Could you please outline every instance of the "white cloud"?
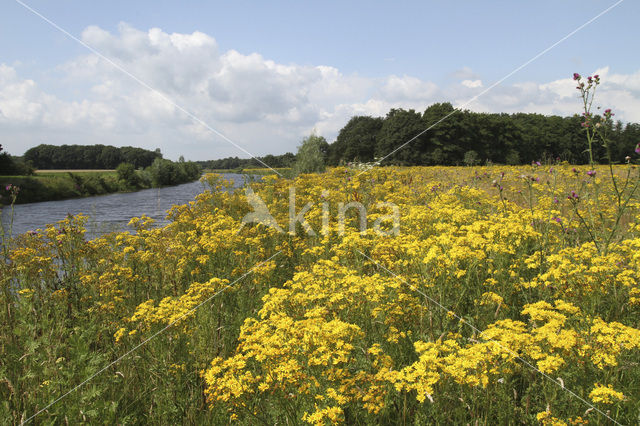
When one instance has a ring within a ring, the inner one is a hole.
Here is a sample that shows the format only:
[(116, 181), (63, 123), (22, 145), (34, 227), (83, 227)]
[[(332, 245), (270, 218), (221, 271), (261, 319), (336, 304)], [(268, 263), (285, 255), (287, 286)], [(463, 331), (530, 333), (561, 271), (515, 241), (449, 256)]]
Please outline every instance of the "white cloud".
[(482, 81), (478, 79), (479, 80), (464, 80), (460, 83), (464, 86), (470, 88), (476, 88), (483, 87), (483, 85)]
[[(177, 158), (181, 153), (191, 160), (246, 155), (193, 120), (164, 97), (183, 107), (255, 155), (294, 151), (302, 138), (315, 128), (331, 142), (352, 115), (384, 116), (391, 108), (412, 108), (421, 111), (434, 102), (450, 101), (455, 105), (464, 105), (484, 87), (482, 79), (469, 68), (452, 72), (456, 80), (442, 86), (416, 77), (391, 75), (385, 78), (367, 78), (356, 74), (345, 75), (334, 67), (324, 65), (310, 66), (276, 63), (256, 53), (245, 54), (232, 50), (221, 53), (214, 38), (198, 31), (188, 34), (169, 34), (157, 28), (141, 31), (122, 23), (115, 35), (96, 26), (87, 27), (82, 35), (83, 40), (141, 80), (162, 93), (154, 93), (94, 54), (84, 55), (57, 67), (69, 89), (88, 87), (80, 98), (70, 102), (43, 90), (36, 81), (19, 77), (19, 64), (12, 66), (0, 64), (0, 123), (7, 131), (6, 149), (17, 154), (38, 143), (110, 143), (116, 145), (137, 145), (149, 148), (160, 147), (169, 158)], [(548, 82), (520, 82), (497, 86), (466, 107), (473, 110), (495, 112), (533, 112), (568, 115), (579, 112), (580, 104), (574, 82), (568, 77)], [(598, 90), (598, 101), (604, 108), (612, 107), (618, 119), (640, 122), (640, 70), (632, 74), (616, 74), (607, 67), (597, 70), (604, 82)]]

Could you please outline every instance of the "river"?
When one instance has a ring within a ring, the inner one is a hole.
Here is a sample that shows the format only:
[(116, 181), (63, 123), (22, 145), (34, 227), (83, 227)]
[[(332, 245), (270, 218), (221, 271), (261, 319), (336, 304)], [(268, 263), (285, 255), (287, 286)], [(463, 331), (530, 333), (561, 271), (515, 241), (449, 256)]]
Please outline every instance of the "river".
[[(81, 213), (89, 216), (89, 221), (87, 225), (87, 237), (92, 238), (108, 232), (128, 229), (127, 224), (131, 218), (146, 215), (156, 220), (157, 225), (167, 224), (166, 213), (174, 204), (184, 204), (194, 200), (195, 196), (207, 189), (201, 182), (197, 181), (191, 183), (168, 187), (148, 189), (129, 193), (119, 193), (90, 197), (57, 201), (52, 201), (15, 205), (13, 216), (13, 235), (19, 234), (38, 229), (43, 229), (46, 225), (63, 219), (69, 214), (75, 215)], [(242, 187), (248, 176), (239, 174), (223, 174), (224, 178), (234, 182), (234, 188)], [(11, 214), (11, 208), (7, 206), (2, 209), (2, 221), (8, 231)]]

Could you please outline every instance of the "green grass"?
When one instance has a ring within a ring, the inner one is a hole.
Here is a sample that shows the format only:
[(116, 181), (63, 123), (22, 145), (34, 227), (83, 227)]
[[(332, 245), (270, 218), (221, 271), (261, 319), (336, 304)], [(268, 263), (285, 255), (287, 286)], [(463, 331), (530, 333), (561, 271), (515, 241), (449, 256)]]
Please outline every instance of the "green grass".
[(117, 172), (114, 170), (38, 170), (34, 176), (37, 177), (58, 177), (64, 174), (71, 173), (75, 175), (86, 176), (117, 176)]

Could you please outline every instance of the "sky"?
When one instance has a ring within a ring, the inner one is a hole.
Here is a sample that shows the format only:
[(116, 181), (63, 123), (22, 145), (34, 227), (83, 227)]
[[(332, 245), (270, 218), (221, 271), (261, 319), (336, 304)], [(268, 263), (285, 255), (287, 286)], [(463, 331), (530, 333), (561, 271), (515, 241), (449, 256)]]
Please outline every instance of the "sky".
[(581, 112), (579, 95), (571, 78), (574, 72), (602, 77), (594, 105), (613, 109), (616, 118), (626, 122), (640, 122), (640, 57), (636, 51), (640, 36), (640, 1), (625, 0), (572, 35), (567, 36), (611, 6), (618, 0), (490, 1), (308, 1), (148, 1), (2, 0), (0, 7), (0, 144), (15, 156), (38, 144), (104, 144), (159, 149), (170, 159), (206, 160), (235, 156), (243, 158), (292, 152), (312, 131), (332, 142), (342, 127), (355, 115), (384, 116), (392, 107), (423, 111), (434, 102), (450, 102), (459, 108), (485, 112), (531, 112), (566, 116)]

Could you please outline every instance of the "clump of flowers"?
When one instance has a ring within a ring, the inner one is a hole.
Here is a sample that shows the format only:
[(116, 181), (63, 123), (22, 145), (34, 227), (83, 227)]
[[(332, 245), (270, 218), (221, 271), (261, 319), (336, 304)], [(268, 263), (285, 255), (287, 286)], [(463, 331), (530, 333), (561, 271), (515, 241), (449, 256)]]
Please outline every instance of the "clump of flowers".
[(612, 404), (619, 401), (622, 401), (625, 397), (623, 393), (618, 391), (615, 391), (611, 385), (606, 386), (596, 383), (594, 389), (590, 392), (589, 397), (593, 402), (607, 404)]

